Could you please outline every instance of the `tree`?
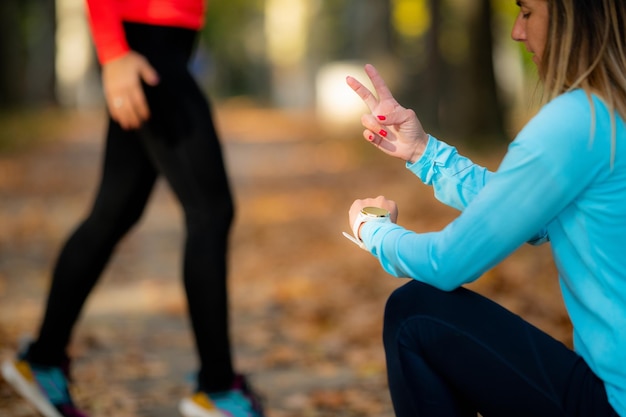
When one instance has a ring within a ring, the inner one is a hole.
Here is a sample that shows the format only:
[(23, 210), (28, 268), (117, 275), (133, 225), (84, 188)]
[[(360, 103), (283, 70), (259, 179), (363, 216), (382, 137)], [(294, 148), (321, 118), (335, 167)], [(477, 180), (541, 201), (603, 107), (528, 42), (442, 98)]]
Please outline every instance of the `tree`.
[(55, 0), (3, 0), (0, 4), (0, 106), (5, 108), (23, 105), (31, 105), (55, 102)]
[(396, 0), (396, 4), (412, 2), (421, 6), (414, 8), (414, 13), (427, 14), (424, 33), (403, 31), (401, 21), (395, 22), (396, 35), (394, 46), (404, 74), (404, 84), (398, 97), (416, 110), (422, 121), (432, 132), (479, 144), (505, 139), (503, 124), (503, 108), (499, 100), (493, 62), (492, 15), (490, 0), (481, 0), (460, 3), (449, 0)]
[(494, 141), (501, 141), (505, 139), (503, 124), (503, 108), (499, 96), (494, 72), (493, 53), (492, 12), (490, 0), (479, 0), (473, 8), (469, 8), (467, 18), (467, 45), (468, 51), (463, 60), (455, 66), (453, 72), (456, 83), (450, 84), (457, 88), (446, 93), (450, 111), (447, 117), (454, 134), (462, 136), (476, 144), (482, 144)]
[(18, 101), (19, 93), (18, 83), (15, 81), (20, 79), (20, 67), (22, 66), (21, 41), (18, 18), (19, 4), (19, 0), (5, 0), (0, 2), (0, 108), (4, 108)]

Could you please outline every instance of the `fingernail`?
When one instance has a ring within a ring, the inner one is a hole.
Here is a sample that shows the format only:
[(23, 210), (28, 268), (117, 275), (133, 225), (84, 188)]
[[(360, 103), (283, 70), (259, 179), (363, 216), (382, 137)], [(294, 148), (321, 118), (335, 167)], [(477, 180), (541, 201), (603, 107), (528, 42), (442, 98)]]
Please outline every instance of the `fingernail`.
[(387, 131), (383, 129), (382, 128), (379, 132), (380, 135), (384, 137), (386, 137), (388, 133), (387, 132)]
[(374, 138), (373, 135), (369, 135), (368, 139), (369, 141), (373, 141)]
[(386, 117), (383, 115), (378, 115), (377, 118), (382, 121), (386, 120)]

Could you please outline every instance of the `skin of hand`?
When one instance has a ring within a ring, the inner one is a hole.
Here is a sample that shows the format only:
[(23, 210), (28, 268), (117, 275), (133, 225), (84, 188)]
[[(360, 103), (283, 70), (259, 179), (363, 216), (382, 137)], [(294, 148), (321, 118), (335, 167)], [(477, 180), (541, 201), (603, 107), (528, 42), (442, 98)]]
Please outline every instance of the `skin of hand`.
[(390, 218), (393, 223), (397, 223), (398, 214), (398, 210), (396, 202), (388, 199), (383, 196), (379, 196), (375, 198), (371, 198), (359, 199), (355, 200), (349, 210), (349, 224), (351, 229), (358, 215), (362, 208), (367, 207), (377, 207), (385, 209), (390, 212)]
[(372, 112), (363, 116), (361, 121), (365, 129), (362, 136), (387, 154), (412, 163), (418, 160), (423, 153), (427, 143), (428, 137), (414, 111), (403, 107), (395, 100), (386, 84), (374, 66), (367, 64), (364, 69), (375, 89), (378, 98), (366, 87), (350, 75), (346, 79), (347, 84), (355, 91)]
[(142, 81), (151, 86), (158, 85), (159, 77), (156, 71), (149, 63), (145, 57), (133, 51), (130, 51), (122, 56), (103, 64), (102, 77), (103, 88), (107, 106), (112, 118), (120, 124), (123, 129), (136, 129), (150, 117), (150, 112), (142, 86)]

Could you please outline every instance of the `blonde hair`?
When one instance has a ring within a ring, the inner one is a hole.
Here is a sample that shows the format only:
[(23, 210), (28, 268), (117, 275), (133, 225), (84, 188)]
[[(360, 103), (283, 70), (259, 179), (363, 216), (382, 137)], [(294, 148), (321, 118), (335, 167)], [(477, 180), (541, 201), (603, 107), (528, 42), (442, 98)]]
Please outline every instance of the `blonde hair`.
[(549, 34), (539, 70), (539, 74), (544, 88), (544, 99), (548, 101), (563, 93), (578, 88), (585, 90), (589, 94), (597, 94), (614, 111), (626, 121), (626, 0), (547, 0), (549, 9)]

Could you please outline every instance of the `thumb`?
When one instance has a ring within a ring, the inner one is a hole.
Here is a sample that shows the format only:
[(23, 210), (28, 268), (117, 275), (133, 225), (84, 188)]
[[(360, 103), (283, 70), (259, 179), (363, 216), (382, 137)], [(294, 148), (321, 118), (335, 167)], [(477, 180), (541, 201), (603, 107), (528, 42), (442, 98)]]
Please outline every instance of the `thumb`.
[(407, 114), (406, 109), (402, 108), (397, 108), (391, 112), (383, 114), (376, 115), (377, 122), (383, 126), (396, 125), (406, 122), (410, 118), (410, 114)]
[(147, 84), (153, 86), (159, 84), (159, 76), (155, 69), (146, 61), (144, 61), (139, 70), (140, 76), (143, 81)]

